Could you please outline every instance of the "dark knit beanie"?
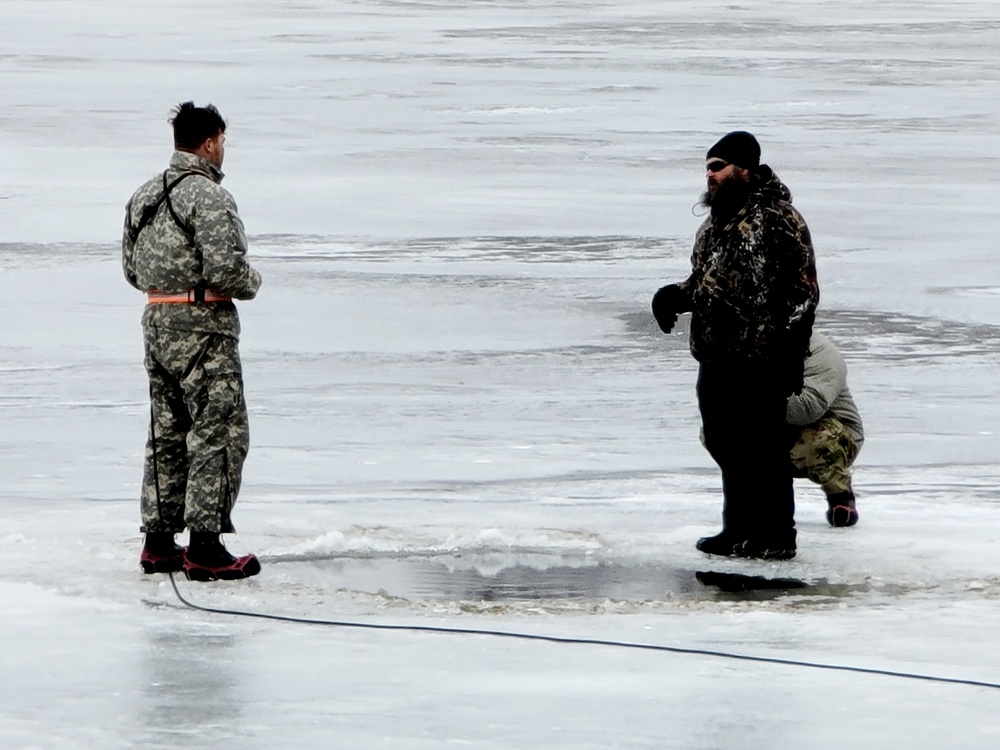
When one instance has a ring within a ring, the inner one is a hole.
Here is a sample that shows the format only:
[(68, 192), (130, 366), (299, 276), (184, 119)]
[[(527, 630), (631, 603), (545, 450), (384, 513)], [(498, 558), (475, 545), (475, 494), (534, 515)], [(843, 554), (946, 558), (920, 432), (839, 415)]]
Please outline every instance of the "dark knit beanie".
[(761, 153), (759, 144), (753, 135), (745, 131), (735, 131), (726, 135), (709, 149), (706, 159), (718, 158), (744, 169), (754, 170), (759, 166)]

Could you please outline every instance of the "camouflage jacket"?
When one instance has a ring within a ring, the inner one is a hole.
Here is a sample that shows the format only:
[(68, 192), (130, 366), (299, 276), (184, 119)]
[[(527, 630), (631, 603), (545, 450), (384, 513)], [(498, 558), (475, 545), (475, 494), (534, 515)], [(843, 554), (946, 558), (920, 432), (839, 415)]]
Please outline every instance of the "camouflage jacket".
[(692, 312), (690, 346), (693, 357), (702, 362), (735, 359), (774, 360), (800, 360), (805, 356), (819, 295), (811, 237), (804, 219), (791, 204), (791, 194), (766, 165), (762, 165), (754, 176), (749, 201), (731, 218), (721, 222), (710, 216), (698, 230), (692, 257), (692, 275), (680, 285), (685, 294), (688, 311)]
[[(222, 172), (200, 156), (176, 150), (165, 175), (168, 186), (184, 173), (191, 174), (176, 184), (138, 236), (133, 235), (145, 208), (156, 203), (164, 195), (164, 174), (157, 175), (137, 190), (127, 204), (122, 249), (123, 271), (128, 282), (140, 291), (182, 292), (202, 286), (214, 289), (235, 299), (254, 299), (261, 284), (261, 275), (247, 262), (247, 239), (232, 195), (221, 186)], [(196, 304), (151, 304), (146, 307), (142, 323), (168, 329), (217, 333), (239, 337), (239, 320), (233, 303)]]

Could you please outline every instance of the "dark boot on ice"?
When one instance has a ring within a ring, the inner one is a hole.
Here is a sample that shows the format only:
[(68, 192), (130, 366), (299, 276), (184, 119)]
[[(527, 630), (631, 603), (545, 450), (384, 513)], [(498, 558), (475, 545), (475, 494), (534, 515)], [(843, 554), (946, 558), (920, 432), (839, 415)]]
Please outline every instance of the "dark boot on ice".
[(140, 558), (140, 564), (144, 574), (179, 572), (183, 568), (185, 549), (174, 542), (174, 532), (147, 532)]
[(745, 544), (738, 551), (738, 556), (746, 558), (773, 561), (790, 560), (796, 556), (796, 542), (797, 532), (794, 526), (783, 531), (776, 531), (772, 529), (761, 529)]
[(189, 580), (198, 581), (233, 580), (247, 578), (260, 573), (261, 567), (256, 555), (250, 554), (237, 558), (230, 554), (222, 544), (218, 533), (191, 531), (190, 544), (184, 556), (183, 565), (184, 572)]
[(737, 549), (736, 555), (743, 558), (773, 561), (792, 560), (796, 555), (796, 547), (794, 542), (758, 542), (750, 540)]
[(739, 556), (739, 550), (747, 543), (746, 539), (725, 530), (714, 536), (700, 538), (695, 545), (697, 549), (707, 554), (730, 557)]
[(725, 531), (715, 536), (700, 538), (696, 544), (697, 549), (708, 554), (730, 557), (738, 557), (750, 559), (773, 560), (789, 560), (796, 557), (795, 530), (781, 539), (776, 538), (768, 540), (748, 539), (742, 539)]
[(859, 519), (859, 515), (856, 509), (856, 501), (853, 492), (848, 491), (827, 496), (829, 508), (826, 515), (829, 524), (834, 527), (847, 527), (855, 525)]

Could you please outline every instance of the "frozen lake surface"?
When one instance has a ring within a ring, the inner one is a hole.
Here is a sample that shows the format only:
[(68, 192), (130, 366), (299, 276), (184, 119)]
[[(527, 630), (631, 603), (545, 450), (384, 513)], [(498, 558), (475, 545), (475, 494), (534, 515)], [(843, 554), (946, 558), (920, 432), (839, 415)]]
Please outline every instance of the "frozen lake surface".
[[(0, 122), (4, 175), (0, 185), (0, 640), (0, 746), (14, 748), (242, 747), (547, 748), (998, 747), (998, 688), (701, 656), (699, 650), (1000, 684), (1000, 432), (1000, 271), (994, 256), (1000, 229), (1000, 7), (991, 2), (484, 2), (176, 3), (163, 7), (53, 1), (0, 4), (0, 81), (9, 98)], [(647, 310), (653, 291), (687, 274), (705, 151), (723, 132), (751, 129), (812, 228), (823, 290), (818, 325), (843, 349), (868, 436), (855, 473), (862, 521), (855, 529), (829, 529), (819, 488), (798, 483), (799, 557), (785, 564), (712, 559), (695, 551), (694, 540), (719, 528), (719, 474), (701, 444), (686, 327), (663, 337)], [(226, 185), (237, 198), (265, 284), (257, 301), (240, 305), (252, 445), (230, 548), (260, 554), (264, 572), (248, 582), (176, 585), (197, 606), (301, 619), (417, 628), (381, 631), (223, 615), (185, 608), (166, 577), (139, 574), (138, 489), (148, 408), (139, 323), (143, 300), (123, 282), (117, 251), (124, 204), (134, 188), (168, 162), (170, 106), (189, 98), (217, 104), (229, 121)], [(671, 647), (676, 653), (419, 630), (432, 627)]]

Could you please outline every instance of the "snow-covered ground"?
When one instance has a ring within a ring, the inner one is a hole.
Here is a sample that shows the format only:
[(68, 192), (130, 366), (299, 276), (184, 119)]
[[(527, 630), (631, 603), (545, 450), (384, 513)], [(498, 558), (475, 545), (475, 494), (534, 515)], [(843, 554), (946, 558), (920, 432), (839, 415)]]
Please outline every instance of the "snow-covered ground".
[[(998, 747), (998, 688), (617, 647), (411, 631), (357, 629), (222, 615), (186, 609), (165, 577), (139, 574), (138, 485), (148, 409), (138, 321), (143, 301), (121, 278), (117, 246), (125, 199), (169, 159), (169, 107), (184, 99), (216, 103), (229, 121), (226, 184), (238, 199), (266, 287), (241, 309), (252, 446), (230, 548), (258, 552), (265, 569), (250, 582), (176, 585), (194, 605), (312, 620), (499, 631), (714, 651), (1000, 684), (1000, 460), (1000, 271), (994, 257), (1000, 232), (1000, 7), (991, 2), (446, 2), (177, 2), (158, 7), (106, 0), (78, 2), (0, 2), (0, 154), (0, 642), (0, 747), (21, 748), (231, 747), (544, 748)], [(647, 312), (653, 290), (686, 274), (705, 149), (736, 127), (757, 133), (768, 161), (789, 185), (815, 236), (822, 290), (820, 325), (843, 349), (869, 435), (856, 470), (861, 525), (830, 530), (818, 488), (798, 484), (799, 557), (785, 564), (714, 560), (694, 550), (695, 538), (717, 530), (721, 503), (717, 470), (701, 447), (686, 329), (663, 337)], [(730, 592), (761, 579), (787, 579), (789, 588)]]

